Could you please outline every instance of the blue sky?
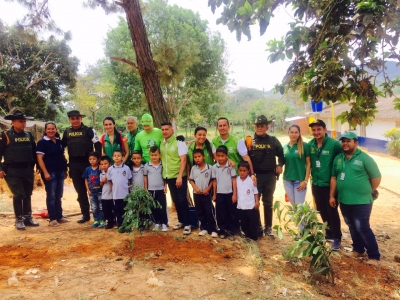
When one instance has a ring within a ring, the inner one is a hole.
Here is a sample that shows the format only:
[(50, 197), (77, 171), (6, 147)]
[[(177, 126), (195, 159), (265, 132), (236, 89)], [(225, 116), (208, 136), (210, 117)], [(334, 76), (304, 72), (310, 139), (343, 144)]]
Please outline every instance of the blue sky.
[[(288, 29), (287, 23), (291, 21), (288, 13), (282, 7), (277, 11), (266, 33), (260, 38), (257, 25), (252, 28), (252, 40), (248, 42), (245, 36), (240, 43), (236, 41), (235, 33), (231, 33), (226, 26), (216, 24), (216, 20), (219, 16), (218, 11), (214, 16), (207, 4), (208, 0), (169, 0), (168, 3), (197, 11), (203, 20), (208, 20), (210, 29), (221, 32), (223, 38), (227, 43), (230, 78), (235, 80), (236, 84), (232, 90), (242, 87), (246, 87), (269, 90), (282, 79), (286, 72), (288, 62), (269, 64), (267, 59), (268, 54), (265, 50), (267, 41), (274, 38), (279, 38), (284, 35)], [(83, 9), (81, 0), (71, 0), (65, 1), (49, 0), (53, 18), (63, 30), (71, 30), (73, 40), (69, 43), (74, 55), (81, 60), (80, 72), (84, 72), (87, 66), (94, 63), (103, 56), (103, 41), (109, 28), (117, 25), (117, 15), (107, 15), (100, 9), (95, 10)], [(18, 17), (24, 13), (19, 5), (6, 2), (0, 0), (0, 19), (10, 25), (14, 23)]]

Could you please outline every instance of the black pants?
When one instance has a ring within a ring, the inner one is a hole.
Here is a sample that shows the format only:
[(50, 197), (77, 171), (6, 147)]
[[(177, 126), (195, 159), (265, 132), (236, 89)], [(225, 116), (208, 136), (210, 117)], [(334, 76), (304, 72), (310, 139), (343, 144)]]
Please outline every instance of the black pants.
[[(270, 172), (265, 174), (257, 173), (257, 185), (258, 193), (260, 201), (262, 201), (263, 205), (264, 219), (264, 223), (265, 227), (272, 227), (273, 211), (273, 197), (276, 187), (276, 176), (274, 172)], [(260, 215), (259, 210), (257, 210), (258, 217), (260, 220)], [(261, 220), (259, 223), (261, 227)]]
[(188, 202), (187, 197), (187, 178), (186, 176), (182, 178), (182, 186), (179, 188), (176, 187), (176, 178), (170, 179), (166, 179), (168, 186), (170, 192), (171, 198), (175, 205), (179, 222), (186, 226), (190, 226), (190, 214)]
[(124, 200), (122, 199), (115, 199), (113, 200), (114, 204), (114, 212), (117, 225), (119, 227), (122, 225), (123, 221), (123, 216), (125, 212), (125, 210), (124, 209), (126, 204)]
[(238, 209), (238, 213), (240, 221), (241, 228), (246, 237), (251, 239), (255, 241), (257, 241), (258, 237), (258, 221), (259, 211), (254, 209), (248, 209), (244, 210), (242, 209)]
[(8, 167), (6, 173), (5, 180), (8, 186), (13, 194), (13, 202), (14, 212), (16, 217), (20, 217), (24, 215), (28, 215), (32, 213), (31, 204), (31, 197), (33, 189), (34, 179), (34, 172), (32, 167), (22, 168), (16, 168)]
[(156, 208), (152, 209), (152, 213), (154, 221), (155, 225), (156, 224), (162, 225), (163, 224), (167, 225), (168, 223), (167, 209), (166, 196), (164, 192), (164, 190), (149, 190), (148, 192), (151, 194), (155, 201), (157, 201), (161, 206), (161, 208)]
[(194, 202), (195, 206), (196, 217), (200, 223), (200, 230), (205, 230), (209, 232), (207, 233), (217, 232), (216, 228), (215, 213), (215, 209), (212, 203), (211, 194), (206, 195), (193, 193)]
[(107, 221), (107, 224), (115, 224), (116, 221), (115, 220), (114, 201), (111, 199), (103, 199), (101, 200), (102, 204), (102, 208), (105, 220)]
[(341, 233), (341, 224), (338, 212), (338, 205), (334, 208), (329, 205), (330, 193), (330, 187), (312, 185), (312, 194), (314, 198), (316, 205), (317, 209), (320, 213), (323, 222), (327, 222), (329, 229), (326, 230), (326, 236), (333, 239), (341, 239), (342, 234)]
[(90, 219), (90, 207), (87, 193), (85, 184), (85, 180), (82, 176), (85, 170), (89, 165), (89, 163), (70, 163), (69, 166), (69, 175), (71, 178), (75, 189), (78, 195), (78, 196), (77, 200), (80, 206), (81, 212), (84, 218)]
[(237, 202), (233, 203), (232, 200), (232, 193), (227, 194), (223, 194), (217, 193), (216, 198), (216, 211), (217, 223), (220, 230), (220, 234), (223, 235), (227, 234), (232, 235), (236, 235), (239, 231), (239, 221), (237, 215)]

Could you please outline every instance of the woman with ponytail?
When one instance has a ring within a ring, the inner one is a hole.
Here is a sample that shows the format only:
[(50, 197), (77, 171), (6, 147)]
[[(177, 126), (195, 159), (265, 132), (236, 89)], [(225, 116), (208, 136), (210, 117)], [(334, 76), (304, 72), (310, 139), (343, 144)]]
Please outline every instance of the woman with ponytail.
[(205, 127), (199, 126), (195, 128), (194, 134), (195, 140), (192, 144), (188, 146), (187, 161), (187, 174), (190, 174), (190, 171), (194, 164), (193, 157), (193, 153), (194, 149), (202, 149), (204, 153), (204, 160), (206, 164), (213, 165), (214, 163), (213, 152), (212, 147), (210, 143), (207, 138), (207, 130)]
[(307, 186), (309, 180), (311, 167), (310, 158), (310, 152), (309, 145), (303, 141), (300, 131), (300, 127), (294, 124), (289, 127), (288, 134), (291, 141), (283, 147), (285, 160), (285, 169), (283, 175), (284, 187), (289, 200), (292, 205), (305, 203), (305, 201)]
[(123, 153), (123, 161), (124, 163), (128, 160), (129, 156), (129, 151), (128, 140), (122, 136), (122, 135), (117, 129), (115, 123), (115, 119), (110, 116), (106, 116), (103, 121), (103, 125), (106, 132), (101, 138), (100, 141), (102, 145), (102, 155), (110, 158), (113, 164), (112, 158), (114, 150), (121, 150)]

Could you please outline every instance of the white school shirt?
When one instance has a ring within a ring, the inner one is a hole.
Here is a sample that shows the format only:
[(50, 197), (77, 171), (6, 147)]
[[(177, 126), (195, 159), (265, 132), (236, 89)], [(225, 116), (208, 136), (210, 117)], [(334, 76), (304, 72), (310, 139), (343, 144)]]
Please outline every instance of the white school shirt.
[(253, 181), (249, 176), (243, 181), (240, 177), (241, 176), (237, 176), (236, 180), (237, 188), (237, 207), (238, 209), (247, 210), (253, 209), (255, 204), (255, 199), (254, 195), (259, 193), (258, 192), (257, 187), (254, 186), (254, 182)]
[(112, 189), (113, 199), (115, 200), (120, 199), (124, 199), (129, 193), (129, 181), (132, 177), (132, 173), (129, 167), (124, 164), (119, 165), (121, 166), (114, 166), (116, 165), (111, 166), (108, 170), (107, 175), (108, 180), (112, 182)]
[[(102, 200), (113, 200), (112, 190), (110, 182), (108, 180), (103, 184), (102, 191)], [(100, 182), (102, 181), (105, 176), (107, 179), (107, 174), (105, 171), (101, 171), (100, 176)]]

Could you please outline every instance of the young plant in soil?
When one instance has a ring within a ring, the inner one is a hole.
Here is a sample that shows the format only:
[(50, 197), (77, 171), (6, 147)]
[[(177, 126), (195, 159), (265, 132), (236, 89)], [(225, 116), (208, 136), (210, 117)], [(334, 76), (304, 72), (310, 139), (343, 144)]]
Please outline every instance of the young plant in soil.
[[(147, 229), (154, 225), (152, 214), (152, 210), (156, 208), (161, 208), (161, 205), (156, 201), (154, 199), (149, 192), (142, 188), (137, 185), (123, 200), (127, 202), (124, 208), (125, 212), (123, 216), (123, 222), (121, 226), (125, 231), (131, 234), (137, 229), (141, 234), (142, 231)], [(134, 240), (133, 236), (129, 247), (132, 249)]]
[[(282, 222), (284, 230), (288, 232), (292, 237), (293, 243), (285, 248), (283, 256), (289, 259), (300, 259), (306, 257), (311, 258), (310, 267), (314, 269), (314, 274), (324, 275), (334, 284), (334, 273), (330, 258), (332, 254), (340, 256), (327, 245), (325, 235), (327, 227), (327, 223), (321, 223), (318, 219), (319, 212), (311, 207), (308, 203), (300, 204), (293, 207), (290, 205), (283, 205), (277, 200), (274, 204), (274, 210), (281, 225), (275, 225), (274, 228), (277, 232), (278, 237), (281, 239), (283, 238)], [(293, 229), (290, 225), (294, 225), (296, 229)]]

